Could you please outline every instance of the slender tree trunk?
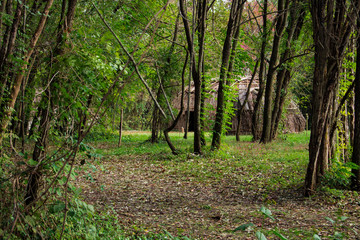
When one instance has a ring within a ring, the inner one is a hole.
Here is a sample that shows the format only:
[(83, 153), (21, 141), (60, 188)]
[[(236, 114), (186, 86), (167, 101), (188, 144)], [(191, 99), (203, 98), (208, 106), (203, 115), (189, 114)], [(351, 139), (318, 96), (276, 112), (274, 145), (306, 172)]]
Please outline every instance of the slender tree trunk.
[[(356, 62), (355, 85), (355, 89), (354, 93), (355, 97), (355, 105), (354, 116), (355, 122), (354, 127), (354, 138), (352, 158), (353, 163), (360, 167), (360, 30), (359, 32), (360, 26), (360, 16), (359, 18), (360, 11), (358, 12), (357, 27), (357, 53)], [(353, 191), (354, 190), (360, 191), (360, 168), (356, 169), (352, 169), (353, 175), (351, 181)], [(356, 6), (360, 7), (360, 3)]]
[(284, 0), (278, 0), (278, 14), (276, 18), (276, 26), (274, 35), (272, 52), (269, 64), (269, 67), (266, 82), (265, 97), (264, 106), (263, 121), (262, 136), (260, 142), (265, 144), (271, 141), (271, 120), (272, 116), (271, 111), (273, 99), (273, 84), (276, 67), (275, 67), (277, 62), (280, 45), (280, 39), (281, 41), (283, 31), (285, 27), (287, 16), (287, 12), (288, 0), (284, 4)]
[(6, 0), (2, 0), (1, 2), (0, 11), (0, 34), (2, 34), (2, 28), (3, 20), (3, 16), (5, 12), (5, 8), (7, 0), (6, 2)]
[(119, 131), (119, 136), (118, 147), (120, 147), (122, 142), (122, 137), (123, 121), (123, 108), (121, 108), (120, 118)]
[(315, 62), (313, 86), (312, 113), (312, 128), (309, 146), (309, 162), (305, 179), (305, 195), (308, 196), (314, 192), (320, 180), (318, 175), (326, 168), (326, 164), (329, 162), (328, 145), (330, 141), (328, 141), (330, 132), (329, 127), (334, 120), (332, 119), (332, 105), (334, 97), (337, 93), (339, 82), (339, 76), (341, 68), (341, 63), (344, 57), (344, 53), (348, 44), (352, 27), (349, 21), (354, 18), (355, 14), (354, 10), (348, 9), (345, 1), (340, 1), (330, 0), (326, 3), (319, 0), (311, 0), (311, 10), (313, 25), (313, 33), (315, 49)]
[(263, 9), (263, 18), (262, 41), (260, 55), (259, 79), (259, 89), (258, 94), (256, 99), (252, 116), (252, 120), (251, 129), (253, 137), (253, 141), (258, 141), (260, 138), (261, 132), (259, 128), (260, 128), (259, 119), (259, 113), (264, 91), (264, 82), (265, 64), (266, 66), (265, 58), (265, 54), (267, 42), (267, 16), (268, 4), (268, 0), (264, 0)]
[(238, 123), (236, 131), (236, 141), (240, 141), (240, 134), (241, 116), (242, 114), (245, 106), (246, 106), (248, 99), (249, 96), (251, 91), (251, 87), (257, 71), (257, 68), (259, 61), (256, 61), (256, 62), (252, 76), (248, 86), (244, 101), (241, 105), (241, 103), (240, 99), (238, 100), (240, 108), (237, 110), (237, 119)]
[(191, 63), (192, 67), (192, 76), (194, 83), (195, 90), (194, 103), (194, 153), (198, 154), (202, 154), (201, 147), (201, 137), (200, 118), (201, 96), (201, 65), (203, 61), (202, 59), (204, 56), (204, 46), (205, 36), (207, 9), (207, 0), (199, 0), (199, 5), (201, 16), (197, 16), (197, 19), (200, 19), (198, 29), (205, 32), (200, 33), (201, 39), (198, 39), (199, 45), (197, 63), (195, 60), (195, 52), (193, 48), (193, 36), (191, 36), (191, 33), (185, 8), (184, 4), (184, 0), (180, 0), (180, 7), (181, 15), (183, 19), (188, 47), (190, 54)]
[[(159, 141), (159, 134), (161, 127), (161, 115), (157, 107), (155, 105), (153, 111), (152, 124), (152, 128), (151, 126), (152, 133), (150, 141), (152, 143), (158, 143)], [(157, 93), (157, 100), (161, 105), (160, 97), (161, 99), (161, 87), (159, 86)]]
[(213, 131), (212, 146), (210, 147), (214, 150), (215, 149), (219, 149), (221, 144), (221, 137), (223, 126), (224, 113), (225, 101), (225, 87), (227, 79), (226, 79), (229, 67), (229, 63), (231, 54), (232, 48), (232, 42), (234, 35), (237, 30), (236, 27), (239, 27), (237, 20), (240, 21), (241, 16), (244, 2), (240, 0), (234, 0), (232, 3), (227, 28), (227, 32), (226, 37), (224, 43), (222, 54), (222, 59), (218, 86), (217, 101), (217, 106), (216, 110), (215, 123)]
[(9, 58), (13, 53), (14, 48), (18, 30), (20, 23), (22, 12), (22, 11), (24, 4), (23, 2), (18, 2), (16, 11), (14, 15), (14, 19), (12, 25), (7, 27), (4, 35), (3, 38), (2, 46), (0, 52), (0, 83), (2, 87), (0, 93), (0, 107), (2, 104), (2, 100), (4, 96), (4, 92), (9, 78), (10, 67), (11, 61), (10, 63)]
[(24, 56), (24, 60), (22, 66), (20, 67), (20, 71), (15, 77), (13, 86), (11, 90), (10, 96), (10, 100), (7, 102), (6, 106), (3, 110), (4, 114), (0, 122), (0, 147), (2, 144), (2, 140), (12, 114), (12, 109), (14, 108), (15, 104), (20, 88), (24, 75), (27, 69), (27, 65), (36, 45), (45, 25), (49, 12), (54, 0), (48, 0), (38, 25), (33, 35), (29, 45), (27, 51)]
[[(34, 148), (33, 155), (33, 160), (39, 162), (39, 163), (44, 160), (46, 156), (47, 142), (52, 112), (51, 105), (54, 109), (53, 103), (52, 105), (53, 98), (52, 94), (56, 92), (56, 83), (55, 85), (56, 80), (51, 81), (47, 90), (47, 97), (43, 96), (40, 105), (39, 105), (42, 110), (42, 114), (40, 122), (40, 136)], [(30, 174), (25, 197), (26, 205), (30, 205), (37, 197), (37, 193), (40, 182), (41, 173), (41, 169), (35, 168)], [(65, 25), (58, 29), (58, 36), (62, 35), (62, 33), (66, 33), (66, 37), (71, 30), (72, 22), (74, 17), (75, 7), (77, 0), (68, 0), (68, 6), (67, 17), (63, 24)], [(61, 37), (57, 37), (57, 45), (55, 48), (56, 57), (65, 53), (65, 40)], [(90, 105), (92, 97), (88, 97), (88, 104)], [(82, 132), (80, 122), (79, 131), (80, 136)], [(47, 106), (45, 110), (44, 106)], [(85, 121), (86, 121), (85, 115), (84, 117)]]
[(177, 116), (173, 122), (169, 127), (164, 130), (164, 135), (165, 139), (173, 154), (177, 156), (178, 152), (174, 145), (172, 143), (168, 133), (176, 126), (178, 122), (182, 115), (184, 108), (184, 103), (185, 85), (185, 71), (186, 69), (189, 56), (189, 53), (187, 53), (186, 56), (185, 61), (182, 72), (182, 82), (180, 106), (180, 108), (179, 112)]
[[(294, 54), (293, 45), (300, 35), (304, 20), (306, 11), (305, 7), (300, 6), (301, 2), (294, 1), (290, 9), (289, 23), (286, 30), (287, 36), (285, 51), (281, 54), (280, 63), (278, 69), (281, 69), (277, 74), (275, 97), (274, 105), (272, 113), (271, 134), (271, 139), (274, 139), (276, 136), (282, 113), (287, 94), (288, 85), (289, 85), (291, 78), (291, 64), (294, 60), (286, 60)], [(300, 7), (300, 10), (297, 9)]]
[(202, 146), (206, 146), (205, 131), (205, 105), (206, 97), (205, 90), (206, 92), (205, 74), (204, 61), (202, 64), (202, 75), (201, 92), (202, 92), (201, 97), (200, 116), (200, 122), (201, 140), (201, 144)]

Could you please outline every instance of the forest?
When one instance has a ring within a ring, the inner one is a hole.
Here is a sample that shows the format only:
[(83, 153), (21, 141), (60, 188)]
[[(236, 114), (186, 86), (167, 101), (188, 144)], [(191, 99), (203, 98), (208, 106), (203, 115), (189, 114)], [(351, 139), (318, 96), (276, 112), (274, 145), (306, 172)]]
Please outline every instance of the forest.
[(0, 0), (0, 239), (268, 239), (360, 239), (360, 0), (113, 0)]

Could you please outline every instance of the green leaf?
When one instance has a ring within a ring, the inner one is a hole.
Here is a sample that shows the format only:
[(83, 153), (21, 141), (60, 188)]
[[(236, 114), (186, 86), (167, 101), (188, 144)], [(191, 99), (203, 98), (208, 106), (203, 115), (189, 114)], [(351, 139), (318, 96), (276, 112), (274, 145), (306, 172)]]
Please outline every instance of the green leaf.
[(76, 212), (75, 214), (75, 211), (69, 211), (68, 214), (68, 216), (72, 217), (75, 216)]
[(319, 236), (316, 234), (314, 234), (313, 239), (316, 240), (321, 240), (320, 236)]
[(342, 216), (338, 219), (341, 221), (344, 221), (349, 218), (345, 216)]
[(30, 159), (28, 163), (29, 163), (30, 166), (35, 166), (39, 163), (38, 162), (33, 160), (34, 159)]
[(244, 224), (234, 229), (233, 232), (239, 231), (241, 231), (239, 230), (244, 231), (248, 228), (254, 226), (254, 224), (252, 223), (246, 223), (248, 224)]
[(258, 239), (259, 240), (267, 240), (267, 239), (263, 233), (259, 231), (258, 232), (257, 230), (256, 235)]
[(265, 216), (273, 220), (274, 220), (276, 219), (272, 216), (272, 212), (267, 208), (263, 206), (262, 206), (260, 210)]
[(51, 207), (49, 208), (49, 212), (53, 214), (56, 213), (57, 213), (65, 209), (65, 203), (60, 201), (57, 201), (56, 204), (55, 204)]
[(338, 232), (335, 232), (334, 237), (335, 239), (340, 240), (344, 238), (342, 237), (344, 237), (342, 233)]
[(335, 221), (332, 219), (328, 217), (325, 217), (325, 219), (329, 221), (331, 224), (335, 224)]
[(93, 214), (95, 211), (93, 205), (88, 204), (87, 206), (88, 210), (92, 212)]
[(273, 231), (274, 235), (275, 235), (281, 239), (282, 240), (289, 240), (287, 238), (277, 231), (275, 230)]

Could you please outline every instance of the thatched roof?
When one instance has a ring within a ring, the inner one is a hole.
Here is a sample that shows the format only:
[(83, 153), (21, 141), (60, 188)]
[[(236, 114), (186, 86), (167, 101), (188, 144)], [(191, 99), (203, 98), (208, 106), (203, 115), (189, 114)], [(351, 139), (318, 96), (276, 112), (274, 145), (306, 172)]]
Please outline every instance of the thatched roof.
[[(286, 114), (284, 122), (283, 122), (287, 132), (297, 132), (305, 130), (305, 119), (301, 113), (298, 107), (294, 101), (290, 99), (290, 101), (286, 108)], [(241, 124), (243, 129), (240, 131), (243, 133), (250, 133), (251, 125), (251, 117), (254, 107), (259, 88), (258, 79), (255, 77), (250, 87), (250, 91), (245, 105), (243, 111), (241, 119)], [(251, 76), (245, 76), (237, 80), (235, 80), (231, 87), (237, 89), (237, 96), (234, 100), (234, 107), (238, 109), (240, 108), (240, 104), (243, 105), (245, 101), (248, 88), (251, 81)], [(215, 111), (217, 103), (217, 98), (218, 82), (214, 80), (207, 88), (209, 96), (206, 100), (205, 104), (213, 106), (212, 110), (207, 112), (209, 118), (213, 118), (215, 114)], [(195, 88), (193, 84), (192, 84), (189, 89), (188, 85), (185, 89), (183, 119), (180, 120), (176, 129), (180, 129), (185, 126), (185, 116), (187, 111), (185, 111), (187, 108), (188, 97), (190, 94), (190, 112), (194, 111), (194, 102)], [(181, 92), (177, 94), (172, 103), (174, 107), (179, 110), (181, 105)], [(236, 129), (237, 123), (236, 116), (232, 121), (232, 131)]]
[[(231, 87), (237, 87), (238, 91), (238, 100), (243, 104), (246, 94), (247, 89), (251, 79), (251, 76), (245, 76), (238, 80), (235, 80)], [(211, 104), (216, 108), (217, 103), (216, 100), (219, 83), (214, 80), (210, 85), (206, 87), (210, 96), (206, 101), (207, 104)], [(190, 91), (190, 111), (194, 111), (194, 107), (195, 87), (192, 83), (189, 91), (189, 86), (185, 86), (184, 105), (184, 109), (187, 109), (188, 97)], [(255, 78), (251, 86), (251, 94), (249, 94), (248, 102), (245, 107), (245, 110), (253, 110), (252, 104), (255, 100), (259, 85), (257, 80)], [(172, 102), (175, 109), (180, 109), (181, 92), (179, 92)]]

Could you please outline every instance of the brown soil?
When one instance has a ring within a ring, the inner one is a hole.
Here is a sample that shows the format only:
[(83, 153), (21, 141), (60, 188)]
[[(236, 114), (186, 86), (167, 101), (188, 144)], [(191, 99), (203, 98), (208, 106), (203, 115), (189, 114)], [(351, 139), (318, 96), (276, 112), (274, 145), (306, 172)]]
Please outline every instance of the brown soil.
[[(256, 239), (255, 232), (261, 230), (270, 239), (280, 239), (267, 231), (278, 229), (290, 239), (310, 239), (315, 232), (324, 239), (332, 239), (324, 236), (332, 236), (337, 231), (348, 235), (343, 239), (360, 239), (360, 200), (349, 196), (346, 200), (323, 196), (317, 196), (311, 199), (302, 198), (302, 188), (285, 189), (274, 192), (267, 192), (265, 197), (263, 190), (239, 186), (239, 181), (230, 177), (217, 183), (195, 181), (192, 177), (179, 174), (146, 160), (148, 156), (130, 156), (126, 158), (102, 158), (101, 161), (104, 167), (103, 171), (92, 172), (93, 181), (86, 180), (84, 172), (79, 175), (78, 185), (83, 189), (83, 194), (86, 201), (92, 204), (100, 211), (112, 207), (119, 216), (119, 225), (125, 229), (129, 234), (144, 234), (148, 232), (161, 232), (165, 229), (173, 235), (182, 235), (197, 239)], [(259, 210), (264, 204), (272, 211), (275, 221), (264, 217)], [(246, 231), (231, 232), (237, 227), (246, 223), (252, 223), (256, 226)], [(325, 216), (335, 220), (338, 216), (345, 216), (349, 219), (332, 224)], [(260, 173), (257, 177), (264, 177)]]

